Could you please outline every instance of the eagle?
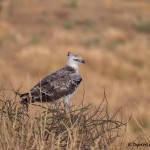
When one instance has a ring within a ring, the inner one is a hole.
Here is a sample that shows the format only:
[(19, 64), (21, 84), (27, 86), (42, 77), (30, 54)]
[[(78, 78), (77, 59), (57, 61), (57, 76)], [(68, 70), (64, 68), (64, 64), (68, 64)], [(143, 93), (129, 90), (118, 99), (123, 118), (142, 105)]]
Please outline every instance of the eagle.
[(58, 70), (51, 73), (46, 76), (41, 80), (32, 88), (26, 93), (20, 95), (21, 99), (21, 104), (25, 104), (27, 105), (31, 103), (38, 102), (59, 102), (60, 99), (63, 99), (64, 101), (65, 106), (68, 106), (70, 101), (71, 96), (75, 93), (76, 88), (78, 87), (82, 80), (82, 78), (79, 74), (79, 64), (85, 64), (85, 62), (83, 58), (81, 56), (75, 55), (70, 52), (68, 52), (67, 57), (67, 61), (65, 66)]

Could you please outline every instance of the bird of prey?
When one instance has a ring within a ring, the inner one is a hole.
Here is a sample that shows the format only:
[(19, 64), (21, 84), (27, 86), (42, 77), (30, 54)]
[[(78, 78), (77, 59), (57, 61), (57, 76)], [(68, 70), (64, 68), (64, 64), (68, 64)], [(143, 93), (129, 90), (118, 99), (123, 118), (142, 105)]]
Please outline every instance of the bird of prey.
[(67, 61), (65, 66), (58, 70), (49, 74), (46, 76), (41, 80), (27, 93), (25, 93), (20, 95), (21, 99), (21, 104), (27, 104), (37, 102), (54, 102), (58, 101), (58, 103), (60, 99), (63, 98), (65, 106), (68, 105), (69, 105), (70, 99), (70, 98), (74, 93), (77, 87), (78, 87), (82, 80), (82, 78), (79, 74), (79, 69), (78, 65), (83, 63), (84, 64), (85, 62), (81, 56), (75, 55), (69, 52), (68, 51), (67, 57)]

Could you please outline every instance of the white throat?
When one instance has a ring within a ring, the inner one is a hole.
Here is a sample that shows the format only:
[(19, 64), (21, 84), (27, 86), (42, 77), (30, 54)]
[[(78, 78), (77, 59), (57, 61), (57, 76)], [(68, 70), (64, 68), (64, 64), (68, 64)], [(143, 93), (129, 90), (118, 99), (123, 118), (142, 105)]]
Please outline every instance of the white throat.
[(71, 66), (73, 68), (77, 71), (78, 74), (79, 71), (78, 62), (74, 61), (70, 59), (67, 60), (67, 65)]

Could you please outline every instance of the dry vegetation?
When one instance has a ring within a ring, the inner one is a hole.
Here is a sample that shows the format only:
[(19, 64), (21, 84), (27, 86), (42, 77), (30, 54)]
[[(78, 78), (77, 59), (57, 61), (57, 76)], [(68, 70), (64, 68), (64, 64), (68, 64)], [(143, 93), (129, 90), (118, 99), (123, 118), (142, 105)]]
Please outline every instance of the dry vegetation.
[[(99, 105), (103, 98), (103, 90), (105, 86), (110, 112), (114, 112), (121, 107), (124, 115), (124, 120), (128, 120), (132, 114), (132, 118), (128, 124), (124, 142), (125, 148), (129, 141), (136, 140), (150, 142), (150, 110), (150, 77), (149, 73), (150, 59), (150, 5), (149, 0), (134, 0), (130, 1), (116, 0), (107, 0), (103, 1), (93, 0), (67, 0), (55, 1), (45, 0), (41, 2), (40, 0), (0, 0), (0, 77), (6, 87), (10, 80), (16, 90), (23, 82), (21, 92), (25, 92), (30, 88), (42, 77), (52, 71), (62, 66), (65, 62), (67, 50), (83, 56), (86, 61), (86, 65), (81, 67), (80, 71), (84, 80), (84, 87), (83, 83), (78, 90), (74, 99), (73, 97), (73, 103), (79, 105), (85, 89), (85, 104)], [(31, 112), (36, 111), (36, 107), (32, 106)], [(113, 145), (120, 145), (116, 141)], [(133, 148), (138, 149), (135, 147), (128, 147), (129, 149)]]
[(25, 105), (18, 105), (19, 95), (19, 90), (15, 91), (12, 87), (10, 89), (6, 89), (3, 85), (0, 92), (0, 123), (0, 149), (6, 150), (7, 149), (27, 149), (34, 150), (32, 149), (43, 150), (47, 150), (52, 149), (56, 150), (63, 149), (73, 150), (76, 149), (80, 150), (101, 149), (112, 149), (115, 147), (111, 144), (119, 138), (123, 136), (123, 128), (125, 132), (126, 123), (123, 123), (122, 116), (119, 121), (116, 117), (119, 111), (115, 112), (114, 114), (110, 115), (108, 108), (108, 104), (107, 99), (104, 92), (104, 97), (100, 105), (96, 107), (90, 105), (84, 106), (83, 102), (78, 106), (70, 106), (68, 111), (64, 110), (63, 105), (60, 105), (58, 110), (53, 104), (49, 104), (49, 106), (45, 106), (42, 104), (33, 104), (34, 106), (38, 106), (40, 110), (38, 113), (34, 114), (29, 112), (29, 108)]

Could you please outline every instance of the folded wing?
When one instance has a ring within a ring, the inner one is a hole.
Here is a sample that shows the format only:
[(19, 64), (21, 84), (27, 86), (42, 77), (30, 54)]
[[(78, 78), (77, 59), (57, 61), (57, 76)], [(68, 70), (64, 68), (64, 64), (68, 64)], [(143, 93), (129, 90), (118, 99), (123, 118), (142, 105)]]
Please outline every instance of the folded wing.
[(70, 94), (72, 94), (78, 86), (82, 80), (81, 76), (78, 74), (76, 72), (72, 67), (65, 67), (47, 76), (36, 84), (30, 91), (31, 92), (27, 93), (26, 94), (21, 96), (25, 103), (33, 102), (52, 102)]

